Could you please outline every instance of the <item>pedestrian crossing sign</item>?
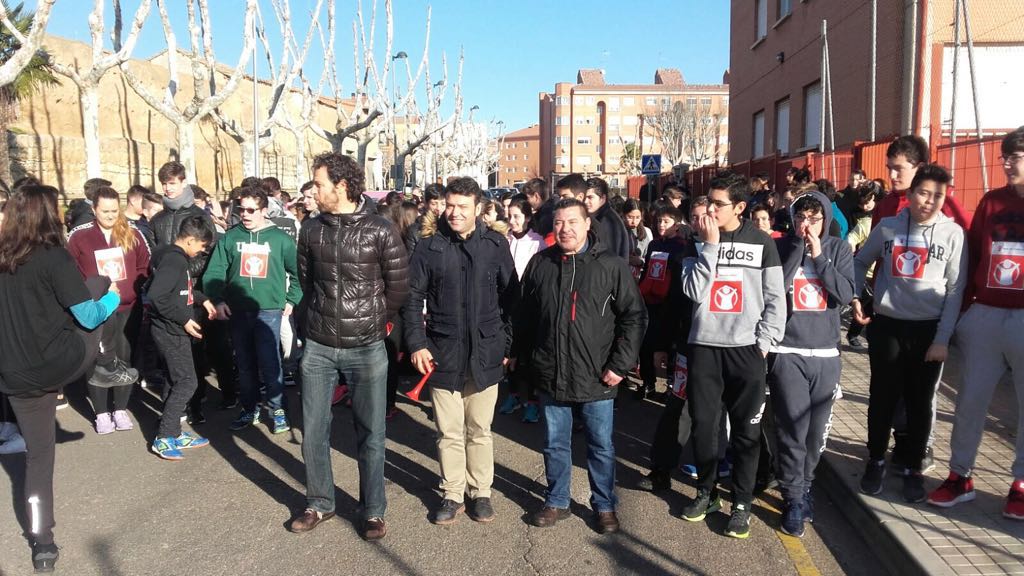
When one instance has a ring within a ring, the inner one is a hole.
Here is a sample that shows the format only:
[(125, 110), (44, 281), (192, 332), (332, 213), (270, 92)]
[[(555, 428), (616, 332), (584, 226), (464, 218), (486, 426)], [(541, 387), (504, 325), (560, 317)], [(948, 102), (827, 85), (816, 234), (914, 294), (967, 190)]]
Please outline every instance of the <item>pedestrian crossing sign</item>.
[(649, 155), (643, 155), (641, 163), (642, 170), (642, 174), (647, 175), (656, 175), (661, 173), (661, 154), (651, 154)]

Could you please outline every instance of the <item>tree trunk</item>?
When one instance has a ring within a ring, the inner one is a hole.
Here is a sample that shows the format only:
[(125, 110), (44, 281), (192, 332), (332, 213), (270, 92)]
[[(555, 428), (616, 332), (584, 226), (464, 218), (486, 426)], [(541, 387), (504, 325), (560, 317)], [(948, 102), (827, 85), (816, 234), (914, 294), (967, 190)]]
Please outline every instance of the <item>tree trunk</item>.
[(102, 177), (99, 120), (98, 89), (96, 85), (87, 84), (79, 88), (83, 127), (83, 136), (86, 159), (86, 175), (87, 179)]
[(178, 161), (184, 165), (186, 172), (186, 181), (189, 183), (197, 183), (196, 179), (197, 175), (195, 161), (194, 128), (194, 122), (184, 121), (176, 124), (178, 147)]
[(13, 116), (14, 106), (9, 103), (0, 101), (0, 179), (9, 186), (13, 183), (11, 172), (11, 161), (8, 140), (8, 126)]
[(307, 180), (308, 176), (308, 167), (306, 159), (306, 142), (304, 132), (297, 131), (293, 133), (295, 144), (295, 171), (296, 187), (297, 191)]
[(256, 158), (255, 141), (250, 138), (244, 138), (239, 142), (242, 164), (242, 171), (243, 177), (255, 176), (259, 176), (256, 172)]
[(397, 157), (395, 165), (392, 169), (394, 174), (395, 189), (399, 191), (404, 191), (406, 183), (405, 166), (407, 156), (406, 154), (402, 154)]

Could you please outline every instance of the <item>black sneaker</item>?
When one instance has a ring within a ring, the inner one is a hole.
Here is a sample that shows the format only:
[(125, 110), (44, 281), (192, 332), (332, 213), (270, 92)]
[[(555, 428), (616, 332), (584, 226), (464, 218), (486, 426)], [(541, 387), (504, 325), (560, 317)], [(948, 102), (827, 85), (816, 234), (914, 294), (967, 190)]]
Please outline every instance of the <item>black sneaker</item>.
[(730, 517), (725, 534), (728, 536), (739, 539), (745, 539), (749, 537), (750, 529), (750, 504), (739, 503), (733, 505)]
[(683, 510), (682, 519), (692, 522), (698, 522), (704, 520), (707, 514), (713, 513), (721, 509), (722, 503), (717, 490), (699, 489), (696, 498)]
[(671, 479), (668, 472), (653, 470), (637, 482), (637, 488), (641, 490), (656, 492), (670, 489), (671, 485)]
[(233, 409), (238, 407), (239, 403), (237, 398), (232, 398), (224, 398), (219, 405), (219, 410), (228, 410)]
[(446, 525), (454, 523), (458, 514), (465, 509), (465, 505), (460, 502), (456, 502), (445, 498), (434, 513), (433, 523), (439, 525)]
[(493, 521), (496, 516), (489, 497), (479, 497), (471, 500), (471, 509), (468, 513), (471, 519), (477, 522), (486, 523)]
[(187, 416), (187, 420), (188, 424), (193, 425), (205, 424), (207, 420), (201, 408), (195, 407), (188, 410)]
[(802, 500), (787, 500), (784, 505), (780, 521), (780, 528), (782, 532), (788, 535), (796, 537), (802, 537), (804, 533), (804, 509)]
[(59, 548), (53, 543), (47, 545), (35, 543), (32, 548), (32, 561), (34, 569), (36, 573), (47, 573), (54, 572), (55, 564), (59, 557)]
[(909, 470), (904, 474), (903, 485), (903, 496), (906, 502), (911, 503), (918, 503), (923, 502), (927, 499), (927, 494), (924, 488), (924, 482), (922, 474), (916, 471)]
[(885, 463), (883, 459), (882, 461), (869, 461), (866, 466), (865, 470), (860, 483), (860, 489), (862, 493), (870, 495), (877, 495), (882, 491), (885, 474)]
[(139, 379), (139, 375), (138, 371), (125, 365), (115, 362), (113, 369), (109, 369), (97, 364), (92, 375), (89, 379), (89, 383), (98, 386), (117, 386), (133, 384)]
[(848, 338), (848, 342), (850, 347), (857, 348), (865, 348), (869, 345), (866, 340), (863, 336), (856, 336), (852, 338)]

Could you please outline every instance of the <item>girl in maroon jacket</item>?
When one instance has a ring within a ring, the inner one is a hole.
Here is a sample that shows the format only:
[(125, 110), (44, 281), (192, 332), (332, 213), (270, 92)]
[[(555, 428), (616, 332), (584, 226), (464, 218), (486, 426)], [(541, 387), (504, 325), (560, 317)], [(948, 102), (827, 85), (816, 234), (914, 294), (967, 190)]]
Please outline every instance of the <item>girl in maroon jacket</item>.
[[(132, 387), (139, 373), (128, 365), (132, 354), (126, 332), (138, 299), (139, 288), (146, 277), (150, 260), (149, 248), (143, 236), (127, 219), (121, 210), (119, 194), (109, 186), (97, 189), (93, 207), (96, 220), (75, 228), (70, 233), (67, 247), (83, 277), (106, 276), (116, 285), (121, 297), (121, 303), (109, 320), (102, 326), (101, 346), (96, 366), (88, 382), (88, 389), (96, 415), (96, 432), (101, 434), (133, 429), (133, 424), (126, 410)], [(109, 411), (109, 390), (113, 390), (113, 412)]]

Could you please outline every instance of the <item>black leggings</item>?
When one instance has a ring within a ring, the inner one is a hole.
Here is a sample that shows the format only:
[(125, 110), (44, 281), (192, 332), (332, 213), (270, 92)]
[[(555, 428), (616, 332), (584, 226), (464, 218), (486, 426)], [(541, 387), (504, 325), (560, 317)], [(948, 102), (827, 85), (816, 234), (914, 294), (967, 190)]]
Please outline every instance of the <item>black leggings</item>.
[(113, 411), (125, 410), (128, 404), (133, 389), (133, 385), (116, 386), (111, 388), (88, 384), (88, 391), (94, 410), (97, 415), (103, 413), (110, 412), (109, 407), (110, 392), (113, 391)]

